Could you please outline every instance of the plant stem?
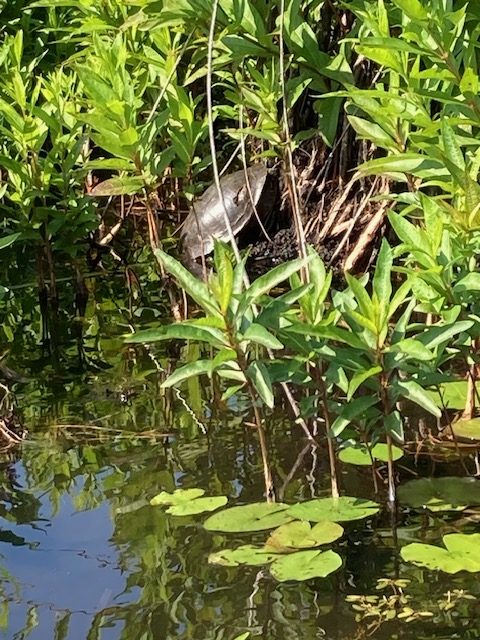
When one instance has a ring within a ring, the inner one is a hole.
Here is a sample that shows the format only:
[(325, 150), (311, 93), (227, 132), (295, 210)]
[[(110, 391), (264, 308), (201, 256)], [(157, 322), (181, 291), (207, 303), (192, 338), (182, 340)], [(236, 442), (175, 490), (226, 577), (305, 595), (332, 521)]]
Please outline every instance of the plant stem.
[(327, 441), (330, 469), (331, 492), (332, 498), (339, 498), (338, 479), (336, 465), (336, 455), (334, 443), (330, 433), (331, 421), (328, 406), (328, 400), (326, 386), (320, 369), (316, 368), (317, 376), (317, 382), (321, 395), (322, 409), (325, 427), (325, 432)]
[[(386, 435), (387, 448), (388, 454), (387, 458), (388, 480), (388, 501), (393, 504), (396, 500), (396, 494), (393, 459), (392, 440), (390, 433), (387, 430)], [(378, 349), (377, 356), (377, 360), (382, 367), (382, 371), (380, 375), (380, 393), (382, 406), (385, 419), (390, 415), (390, 406), (387, 389), (388, 387), (388, 376), (383, 368), (383, 355)]]
[(261, 414), (257, 404), (258, 397), (256, 391), (247, 374), (248, 367), (245, 355), (236, 339), (234, 329), (229, 322), (227, 317), (224, 316), (227, 334), (231, 349), (235, 351), (238, 364), (244, 376), (247, 391), (253, 408), (255, 424), (258, 432), (263, 466), (263, 471), (265, 486), (265, 492), (266, 498), (269, 503), (275, 502), (275, 490), (270, 466), (268, 448), (266, 435)]

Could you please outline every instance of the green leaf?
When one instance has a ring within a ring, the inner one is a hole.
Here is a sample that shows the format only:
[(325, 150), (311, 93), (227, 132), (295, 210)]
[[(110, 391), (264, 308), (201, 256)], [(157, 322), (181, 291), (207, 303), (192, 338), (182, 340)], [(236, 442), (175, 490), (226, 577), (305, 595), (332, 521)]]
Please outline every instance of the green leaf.
[(365, 370), (362, 370), (356, 373), (351, 379), (348, 386), (347, 402), (350, 402), (354, 394), (359, 387), (368, 379), (382, 372), (382, 367), (378, 365)]
[(226, 245), (214, 239), (214, 256), (216, 271), (218, 279), (219, 291), (217, 297), (221, 311), (225, 314), (229, 306), (233, 292), (233, 266), (227, 251)]
[(458, 143), (454, 130), (448, 123), (446, 119), (443, 119), (441, 124), (442, 134), (442, 140), (445, 153), (447, 160), (457, 169), (462, 173), (465, 171), (465, 161), (459, 144)]
[(309, 580), (313, 578), (325, 577), (336, 571), (342, 564), (342, 559), (338, 554), (330, 550), (325, 552), (313, 550), (301, 551), (278, 558), (272, 564), (270, 570), (273, 577), (280, 582), (291, 581), (302, 581)]
[(428, 250), (430, 247), (424, 246), (420, 232), (417, 226), (414, 225), (403, 216), (394, 212), (389, 212), (388, 217), (390, 223), (399, 239), (409, 247), (414, 247), (419, 249)]
[(197, 498), (204, 496), (205, 490), (198, 488), (192, 488), (190, 489), (178, 489), (171, 493), (164, 491), (154, 497), (150, 501), (151, 506), (167, 506), (181, 503), (191, 501)]
[(211, 360), (197, 360), (199, 361), (192, 362), (176, 369), (162, 384), (162, 388), (168, 388), (177, 385), (184, 380), (204, 374), (212, 375), (213, 363)]
[(303, 322), (292, 322), (292, 324), (284, 330), (288, 332), (296, 333), (322, 339), (335, 341), (344, 343), (356, 349), (368, 350), (368, 348), (361, 339), (356, 336), (350, 329), (346, 329), (339, 327), (332, 326), (328, 324), (320, 324), (316, 326)]
[(194, 489), (177, 489), (172, 493), (162, 492), (150, 500), (151, 506), (169, 506), (167, 513), (177, 516), (189, 516), (215, 510), (225, 505), (228, 500), (226, 496), (204, 497), (205, 490), (193, 488)]
[(456, 437), (466, 440), (473, 440), (477, 441), (480, 440), (480, 418), (476, 418), (468, 419), (463, 419), (461, 418), (453, 423), (452, 426), (453, 431)]
[(174, 276), (181, 288), (185, 290), (187, 294), (209, 314), (220, 317), (222, 316), (221, 312), (217, 304), (212, 300), (212, 296), (204, 282), (192, 274), (178, 261), (166, 253), (159, 249), (155, 249), (154, 254), (160, 264), (164, 266), (166, 270)]
[(208, 558), (208, 563), (229, 567), (236, 567), (241, 565), (258, 566), (269, 564), (278, 557), (278, 553), (272, 550), (267, 550), (263, 547), (256, 547), (253, 545), (248, 544), (232, 549), (226, 549), (216, 552), (210, 554)]
[[(372, 459), (384, 462), (388, 462), (388, 445), (383, 443), (379, 443), (370, 448), (371, 458), (369, 454), (367, 446), (362, 444), (358, 444), (346, 447), (340, 450), (338, 457), (342, 462), (362, 466), (372, 466)], [(399, 448), (395, 446), (392, 446), (392, 460), (397, 460), (403, 457), (403, 451)]]
[(210, 327), (197, 325), (185, 321), (153, 329), (149, 329), (124, 336), (126, 342), (133, 343), (144, 343), (155, 342), (174, 339), (189, 340), (200, 342), (205, 342), (216, 347), (224, 347), (228, 345), (224, 336), (220, 330)]
[(392, 291), (391, 280), (391, 274), (393, 263), (393, 252), (385, 237), (382, 242), (379, 254), (377, 259), (374, 276), (373, 277), (373, 290), (376, 295), (380, 303), (387, 304), (390, 300)]
[(242, 58), (246, 56), (259, 57), (265, 57), (265, 47), (263, 47), (251, 40), (239, 35), (230, 34), (223, 37), (221, 41), (233, 54)]
[(448, 534), (443, 537), (443, 541), (446, 547), (446, 549), (433, 545), (426, 544), (414, 543), (407, 545), (401, 549), (401, 556), (405, 561), (413, 563), (418, 566), (422, 566), (432, 570), (440, 570), (450, 574), (454, 574), (462, 571), (466, 571), (472, 573), (480, 572), (480, 534)]
[(323, 498), (315, 499), (294, 505), (288, 509), (288, 515), (294, 518), (316, 522), (325, 520), (335, 522), (349, 521), (361, 519), (371, 516), (378, 512), (380, 506), (376, 503), (365, 499), (343, 496), (338, 498)]
[(343, 527), (333, 522), (320, 522), (312, 527), (308, 521), (295, 521), (282, 525), (274, 531), (273, 531), (265, 544), (265, 548), (272, 551), (281, 552), (288, 552), (294, 549), (302, 549), (315, 547), (333, 542), (341, 537), (344, 532)]
[(241, 339), (261, 345), (271, 349), (283, 349), (284, 345), (263, 326), (257, 323), (252, 323), (246, 330)]
[(210, 517), (205, 521), (204, 525), (206, 529), (211, 531), (232, 532), (245, 532), (260, 531), (275, 528), (294, 519), (288, 512), (289, 506), (281, 503), (255, 503), (247, 505), (237, 506), (222, 511)]
[(436, 405), (440, 407), (442, 406), (442, 399), (446, 408), (451, 409), (463, 410), (466, 403), (468, 383), (467, 380), (453, 380), (455, 381), (440, 383), (438, 390), (437, 388), (425, 391)]
[(480, 481), (473, 478), (448, 477), (440, 478), (424, 478), (417, 480), (412, 480), (398, 487), (398, 497), (400, 502), (414, 508), (426, 508), (432, 511), (461, 511), (469, 506), (480, 505)]
[(141, 192), (145, 185), (144, 180), (140, 177), (113, 177), (97, 184), (89, 194), (94, 197), (109, 196), (132, 195)]
[(400, 8), (413, 22), (418, 22), (427, 21), (429, 17), (427, 12), (422, 4), (419, 0), (393, 0), (394, 4)]
[(469, 320), (470, 321), (460, 321), (446, 325), (440, 326), (434, 326), (427, 329), (422, 333), (416, 335), (416, 339), (422, 343), (426, 347), (432, 349), (445, 342), (447, 342), (453, 337), (458, 334), (468, 330), (473, 326), (474, 322)]
[(441, 411), (435, 403), (431, 399), (428, 394), (418, 383), (413, 380), (398, 380), (398, 379), (393, 382), (392, 387), (394, 391), (399, 393), (399, 395), (415, 403), (436, 417), (441, 417)]
[(398, 352), (404, 355), (404, 356), (413, 358), (419, 361), (427, 361), (431, 360), (435, 357), (434, 353), (425, 347), (421, 342), (414, 338), (406, 338), (390, 346), (388, 350), (390, 352)]
[(373, 395), (371, 396), (363, 396), (349, 402), (347, 405), (343, 406), (340, 414), (333, 423), (330, 430), (333, 437), (338, 437), (349, 424), (353, 420), (359, 416), (363, 417), (367, 410), (369, 408), (377, 404), (379, 400)]
[(100, 158), (102, 159), (90, 160), (82, 167), (86, 170), (93, 170), (98, 169), (120, 171), (135, 171), (135, 165), (133, 161), (121, 158)]
[(348, 120), (352, 127), (356, 131), (360, 138), (366, 139), (372, 141), (375, 145), (389, 149), (394, 149), (398, 146), (393, 138), (380, 126), (368, 120), (351, 115), (347, 115)]
[(356, 180), (363, 178), (370, 175), (382, 175), (398, 177), (398, 174), (410, 174), (421, 178), (434, 177), (438, 177), (439, 172), (446, 173), (446, 170), (442, 162), (434, 158), (415, 153), (407, 152), (400, 155), (393, 155), (368, 161), (359, 166), (354, 176)]
[(454, 293), (459, 294), (463, 294), (471, 292), (473, 293), (473, 296), (477, 296), (480, 289), (480, 273), (475, 272), (471, 272), (458, 281), (453, 287)]
[(365, 287), (362, 284), (357, 278), (347, 273), (345, 275), (347, 282), (355, 297), (360, 312), (366, 320), (370, 321), (373, 327), (373, 331), (375, 331), (375, 324), (374, 326), (375, 317), (373, 305)]
[(273, 408), (274, 404), (274, 398), (271, 381), (267, 369), (264, 364), (258, 361), (255, 361), (250, 364), (246, 372), (247, 376), (248, 376), (260, 397), (269, 408)]
[(0, 250), (5, 248), (9, 246), (15, 242), (20, 236), (22, 234), (18, 233), (14, 233), (0, 238)]
[(239, 307), (237, 311), (237, 317), (242, 317), (246, 311), (254, 303), (258, 301), (261, 296), (267, 293), (283, 281), (288, 279), (292, 274), (297, 272), (302, 268), (306, 266), (312, 257), (308, 257), (305, 259), (297, 259), (275, 267), (265, 274), (254, 281), (241, 297)]

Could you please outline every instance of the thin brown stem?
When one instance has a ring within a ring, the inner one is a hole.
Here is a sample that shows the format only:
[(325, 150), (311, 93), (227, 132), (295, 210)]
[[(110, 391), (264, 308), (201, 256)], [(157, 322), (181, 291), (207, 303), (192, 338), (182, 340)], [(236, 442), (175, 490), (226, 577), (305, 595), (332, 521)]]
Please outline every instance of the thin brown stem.
[(331, 494), (333, 499), (339, 497), (338, 479), (336, 464), (336, 453), (333, 439), (330, 432), (331, 426), (331, 418), (328, 406), (328, 399), (326, 386), (320, 369), (316, 368), (317, 376), (317, 383), (321, 397), (322, 410), (325, 427), (325, 433), (327, 442), (330, 470)]

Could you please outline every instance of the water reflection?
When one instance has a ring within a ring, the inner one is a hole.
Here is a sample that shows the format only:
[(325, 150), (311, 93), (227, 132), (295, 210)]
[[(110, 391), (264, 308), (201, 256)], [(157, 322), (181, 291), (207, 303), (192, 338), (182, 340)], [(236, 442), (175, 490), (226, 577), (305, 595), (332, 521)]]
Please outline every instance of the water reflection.
[[(184, 397), (161, 389), (159, 371), (169, 368), (169, 354), (125, 347), (119, 337), (129, 326), (103, 296), (98, 310), (89, 308), (81, 336), (63, 340), (57, 369), (47, 355), (42, 356), (32, 335), (28, 333), (12, 352), (12, 364), (31, 379), (17, 388), (17, 398), (31, 435), (27, 443), (3, 456), (0, 486), (0, 590), (0, 633), (5, 639), (68, 640), (231, 640), (244, 631), (264, 640), (359, 640), (365, 638), (416, 640), (477, 639), (480, 635), (475, 601), (464, 600), (453, 610), (440, 612), (438, 605), (448, 591), (467, 589), (477, 597), (480, 589), (474, 576), (444, 576), (406, 565), (399, 560), (398, 547), (420, 537), (438, 544), (442, 534), (455, 528), (457, 515), (442, 519), (401, 512), (394, 532), (387, 512), (370, 521), (346, 525), (346, 536), (335, 546), (345, 562), (342, 568), (328, 579), (299, 584), (279, 584), (259, 568), (228, 569), (207, 564), (208, 553), (226, 546), (265, 540), (262, 534), (226, 537), (206, 532), (201, 525), (202, 517), (174, 518), (147, 503), (158, 491), (194, 487), (241, 502), (259, 501), (264, 490), (257, 437), (247, 423), (248, 407), (240, 396), (228, 407), (207, 403), (205, 390), (196, 380), (190, 383)], [(269, 425), (273, 473), (287, 503), (309, 498), (329, 488), (326, 451), (307, 448), (297, 427), (281, 415)], [(347, 595), (377, 594), (378, 578), (411, 580), (405, 591), (412, 596), (415, 611), (433, 611), (433, 617), (409, 622), (385, 621), (374, 615), (357, 619), (360, 613), (344, 600)], [(343, 467), (342, 485), (349, 494), (373, 498), (370, 472)], [(196, 359), (196, 352), (184, 350), (181, 357)], [(465, 524), (461, 532), (475, 532), (475, 524)]]
[[(187, 444), (178, 438), (170, 444), (143, 440), (132, 442), (128, 439), (87, 445), (44, 436), (40, 444), (25, 444), (20, 460), (11, 463), (2, 487), (4, 527), (1, 540), (4, 608), (0, 615), (3, 637), (72, 640), (232, 639), (244, 631), (263, 639), (374, 638), (454, 638), (455, 629), (462, 629), (460, 638), (478, 637), (478, 624), (472, 618), (472, 603), (467, 601), (449, 617), (437, 615), (436, 621), (383, 624), (370, 636), (372, 619), (360, 624), (345, 597), (348, 593), (374, 593), (378, 577), (408, 577), (416, 606), (427, 608), (448, 589), (468, 589), (478, 595), (475, 578), (445, 577), (410, 567), (400, 566), (387, 518), (380, 517), (373, 527), (360, 522), (346, 527), (346, 536), (338, 550), (346, 560), (343, 568), (329, 579), (302, 584), (277, 584), (267, 573), (256, 568), (230, 569), (207, 565), (207, 555), (224, 544), (224, 536), (207, 533), (200, 525), (201, 517), (174, 518), (148, 505), (148, 499), (160, 491), (178, 487), (201, 486), (211, 493), (226, 493), (243, 501), (257, 499), (262, 489), (261, 471), (254, 462), (255, 440), (237, 424), (224, 426), (217, 437), (200, 436)], [(404, 543), (419, 527), (428, 525), (434, 539), (439, 525), (412, 516), (404, 521), (398, 532)], [(278, 474), (295, 461), (290, 442), (276, 468)], [(264, 539), (259, 533), (248, 536), (229, 536), (227, 546)], [(301, 471), (295, 482), (299, 493), (305, 493), (305, 473)]]

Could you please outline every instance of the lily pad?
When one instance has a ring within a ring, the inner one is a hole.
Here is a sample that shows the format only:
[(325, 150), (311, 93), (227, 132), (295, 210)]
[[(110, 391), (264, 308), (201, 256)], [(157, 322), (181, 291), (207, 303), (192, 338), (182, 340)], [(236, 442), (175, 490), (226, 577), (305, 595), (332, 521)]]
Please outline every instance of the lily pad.
[(365, 499), (344, 496), (337, 498), (324, 498), (316, 499), (294, 505), (290, 507), (288, 513), (295, 518), (308, 521), (319, 522), (324, 520), (334, 522), (350, 521), (362, 519), (373, 515), (379, 511), (379, 504)]
[[(367, 447), (362, 444), (343, 448), (339, 453), (339, 458), (342, 462), (352, 464), (364, 466), (370, 466), (372, 463)], [(379, 443), (370, 449), (373, 459), (384, 462), (388, 462), (388, 445), (383, 443)], [(392, 458), (394, 461), (400, 459), (403, 455), (403, 451), (398, 447), (392, 445)]]
[(226, 549), (210, 554), (208, 560), (209, 563), (230, 567), (235, 567), (240, 565), (259, 566), (269, 564), (278, 557), (278, 553), (267, 550), (262, 547), (256, 547), (252, 545), (243, 545), (235, 549)]
[(149, 503), (153, 506), (163, 506), (177, 504), (198, 498), (205, 494), (205, 490), (197, 488), (193, 488), (191, 489), (178, 489), (171, 493), (163, 491), (151, 499)]
[(151, 506), (169, 506), (166, 512), (172, 515), (179, 516), (186, 516), (195, 515), (206, 512), (212, 511), (225, 505), (229, 499), (225, 496), (204, 497), (205, 490), (194, 488), (192, 489), (177, 489), (172, 493), (162, 492), (150, 500)]
[(330, 550), (328, 551), (309, 550), (307, 551), (301, 551), (278, 558), (272, 563), (270, 570), (273, 577), (281, 582), (293, 580), (298, 581), (302, 581), (320, 577), (325, 577), (337, 570), (342, 564), (342, 559), (338, 554)]
[(428, 569), (439, 570), (452, 574), (462, 571), (472, 572), (470, 573), (480, 572), (480, 534), (450, 534), (444, 536), (443, 539), (446, 549), (433, 545), (417, 543), (413, 543), (406, 546), (401, 549), (401, 556), (405, 561), (414, 563), (415, 565), (427, 567)]
[(465, 419), (460, 419), (453, 423), (452, 426), (455, 436), (462, 439), (475, 440), (480, 441), (480, 418), (474, 418), (469, 420)]
[(473, 478), (445, 477), (441, 478), (425, 478), (417, 480), (411, 480), (398, 488), (398, 497), (400, 502), (414, 508), (426, 508), (433, 512), (442, 511), (461, 511), (472, 505), (480, 505), (480, 481)]
[(312, 527), (309, 522), (297, 520), (280, 526), (272, 533), (265, 544), (265, 548), (272, 551), (285, 552), (294, 549), (305, 549), (315, 547), (333, 542), (342, 536), (344, 531), (342, 527), (337, 523), (328, 521), (320, 522)]
[(222, 511), (211, 516), (205, 521), (204, 525), (207, 530), (226, 532), (251, 532), (272, 529), (291, 521), (295, 518), (288, 513), (289, 506), (281, 503), (262, 503), (264, 502), (232, 507)]

